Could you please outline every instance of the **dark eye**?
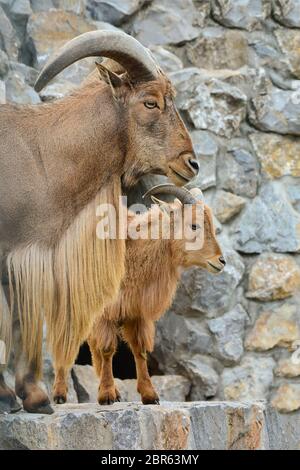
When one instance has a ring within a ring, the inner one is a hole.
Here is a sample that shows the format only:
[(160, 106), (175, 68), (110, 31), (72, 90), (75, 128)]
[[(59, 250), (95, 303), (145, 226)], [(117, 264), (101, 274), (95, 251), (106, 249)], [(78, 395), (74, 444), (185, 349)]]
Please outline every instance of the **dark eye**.
[(200, 225), (196, 224), (192, 224), (191, 227), (193, 231), (195, 231), (199, 229), (200, 227)]
[(157, 107), (158, 109), (158, 105), (157, 102), (153, 101), (147, 101), (145, 102), (144, 103), (145, 107), (147, 107), (149, 109), (153, 109)]

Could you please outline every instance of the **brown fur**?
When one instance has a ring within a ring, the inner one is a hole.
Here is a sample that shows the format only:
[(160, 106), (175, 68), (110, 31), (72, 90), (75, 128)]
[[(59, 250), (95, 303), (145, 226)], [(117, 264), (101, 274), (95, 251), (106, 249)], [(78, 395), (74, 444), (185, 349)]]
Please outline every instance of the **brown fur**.
[[(122, 282), (117, 301), (100, 313), (92, 328), (92, 331), (88, 339), (95, 368), (100, 377), (99, 402), (109, 404), (118, 399), (118, 392), (115, 388), (112, 371), (112, 359), (116, 349), (118, 332), (127, 341), (134, 355), (137, 370), (138, 390), (142, 396), (143, 403), (158, 403), (158, 397), (151, 382), (147, 367), (147, 358), (146, 353), (153, 350), (155, 329), (153, 324), (169, 307), (175, 294), (181, 270), (196, 265), (215, 273), (217, 269), (222, 270), (224, 266), (219, 260), (222, 255), (221, 250), (215, 236), (214, 226), (210, 209), (205, 205), (204, 216), (204, 243), (202, 248), (195, 251), (186, 250), (186, 239), (152, 240), (126, 240), (126, 274)], [(67, 392), (66, 385), (60, 381), (59, 387), (54, 383), (54, 397), (61, 402), (65, 401)], [(141, 225), (150, 226), (150, 212), (138, 216)], [(156, 219), (169, 220), (169, 215), (162, 211), (153, 208), (151, 212), (155, 211)], [(59, 367), (64, 370), (64, 377), (66, 377), (68, 368), (63, 359), (63, 352)], [(174, 211), (179, 208), (180, 202), (173, 204)], [(129, 221), (134, 216), (129, 214)], [(211, 267), (210, 262), (217, 268)]]

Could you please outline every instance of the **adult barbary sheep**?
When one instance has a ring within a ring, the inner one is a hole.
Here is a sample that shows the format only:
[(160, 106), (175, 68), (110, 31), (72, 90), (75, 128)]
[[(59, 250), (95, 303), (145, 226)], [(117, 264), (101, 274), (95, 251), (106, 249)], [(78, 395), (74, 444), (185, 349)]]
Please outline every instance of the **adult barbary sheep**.
[[(97, 31), (84, 34), (66, 44), (47, 64), (37, 80), (36, 89), (40, 90), (63, 69), (78, 60), (88, 56), (105, 56), (119, 63), (126, 73), (119, 75), (101, 65), (97, 65), (102, 79), (93, 77), (71, 95), (53, 103), (30, 106), (4, 105), (0, 107), (0, 266), (7, 270), (15, 292), (10, 300), (14, 302), (16, 311), (13, 325), (16, 362), (16, 391), (26, 411), (52, 413), (48, 398), (36, 383), (41, 372), (42, 314), (48, 319), (50, 347), (56, 337), (60, 336), (68, 359), (89, 330), (95, 313), (116, 297), (124, 271), (125, 255), (125, 240), (96, 240), (96, 206), (104, 201), (117, 205), (122, 183), (129, 188), (142, 175), (153, 172), (167, 175), (179, 186), (194, 176), (198, 169), (189, 135), (174, 105), (172, 85), (143, 46), (133, 38), (123, 33), (107, 31)], [(0, 299), (0, 340), (5, 342), (8, 360), (12, 319), (7, 305), (8, 289), (6, 285), (6, 295)], [(0, 411), (16, 411), (18, 407), (14, 392), (6, 386), (2, 374), (4, 366), (0, 364)]]
[[(161, 221), (161, 226), (171, 220), (171, 234), (174, 233), (173, 227), (176, 214), (183, 223), (183, 237), (164, 239), (160, 230), (158, 239), (126, 239), (126, 273), (116, 302), (100, 312), (92, 328), (88, 341), (91, 350), (94, 366), (100, 378), (100, 383), (98, 400), (100, 404), (110, 404), (119, 399), (119, 393), (115, 386), (112, 368), (112, 361), (117, 345), (117, 337), (119, 333), (129, 345), (134, 355), (137, 372), (137, 387), (144, 404), (157, 403), (159, 399), (150, 379), (147, 366), (147, 352), (153, 350), (155, 329), (154, 324), (170, 306), (177, 287), (181, 271), (192, 266), (199, 266), (214, 274), (221, 272), (226, 264), (216, 237), (210, 208), (204, 204), (204, 225), (197, 222), (197, 210), (203, 209), (202, 195), (200, 190), (194, 189), (189, 192), (183, 188), (177, 188), (171, 185), (159, 185), (148, 191), (149, 195), (169, 193), (179, 199), (172, 204), (162, 203), (163, 210), (152, 209), (145, 214), (139, 215), (128, 215), (129, 219), (135, 219), (134, 224), (151, 231), (151, 227)], [(67, 375), (69, 370), (64, 359), (64, 351), (61, 350), (60, 362), (55, 364), (54, 400), (58, 403), (65, 403), (67, 394)], [(192, 218), (184, 217), (181, 204), (192, 204)], [(200, 240), (202, 235), (204, 241), (192, 250), (189, 242)], [(170, 215), (168, 209), (173, 209)], [(192, 238), (188, 233), (192, 231)]]

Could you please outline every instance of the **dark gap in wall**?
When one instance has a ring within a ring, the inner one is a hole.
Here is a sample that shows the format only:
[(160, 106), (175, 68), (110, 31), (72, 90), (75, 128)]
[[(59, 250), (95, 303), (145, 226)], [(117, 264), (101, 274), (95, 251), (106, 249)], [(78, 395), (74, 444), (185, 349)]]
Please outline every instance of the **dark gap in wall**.
[[(128, 347), (124, 342), (119, 340), (117, 353), (115, 355), (113, 361), (113, 370), (115, 378), (124, 379), (129, 379), (136, 378), (135, 366), (134, 359), (131, 352)], [(76, 364), (83, 365), (89, 364), (90, 365), (92, 364), (90, 351), (87, 343), (84, 343), (81, 347), (78, 356), (76, 360)]]
[[(132, 354), (127, 344), (120, 340), (119, 340), (117, 353), (115, 355), (113, 361), (113, 370), (115, 378), (123, 379), (132, 379), (136, 378), (135, 362)], [(87, 343), (84, 343), (81, 347), (78, 356), (76, 360), (76, 364), (83, 365), (90, 365), (92, 364), (90, 351)], [(148, 361), (148, 366), (150, 375), (163, 375), (159, 368), (159, 364), (153, 357), (149, 356)]]

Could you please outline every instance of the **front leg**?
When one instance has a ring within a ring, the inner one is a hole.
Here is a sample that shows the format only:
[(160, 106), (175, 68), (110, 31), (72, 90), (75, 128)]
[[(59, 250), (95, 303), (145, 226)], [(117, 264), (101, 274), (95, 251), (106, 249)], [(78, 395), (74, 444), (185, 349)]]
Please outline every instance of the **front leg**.
[(98, 396), (98, 402), (102, 405), (110, 405), (117, 401), (120, 401), (120, 394), (115, 385), (114, 379), (112, 362), (117, 346), (117, 326), (113, 321), (107, 320), (102, 315), (94, 323), (91, 334), (88, 341), (92, 356), (93, 365), (100, 379), (100, 382)]
[(124, 338), (128, 343), (134, 356), (136, 366), (137, 378), (137, 390), (141, 395), (143, 405), (144, 404), (159, 404), (159, 397), (153, 385), (149, 374), (147, 362), (147, 351), (151, 352), (153, 350), (154, 334), (154, 324), (151, 320), (147, 321), (143, 319), (137, 319), (124, 324), (122, 332)]

